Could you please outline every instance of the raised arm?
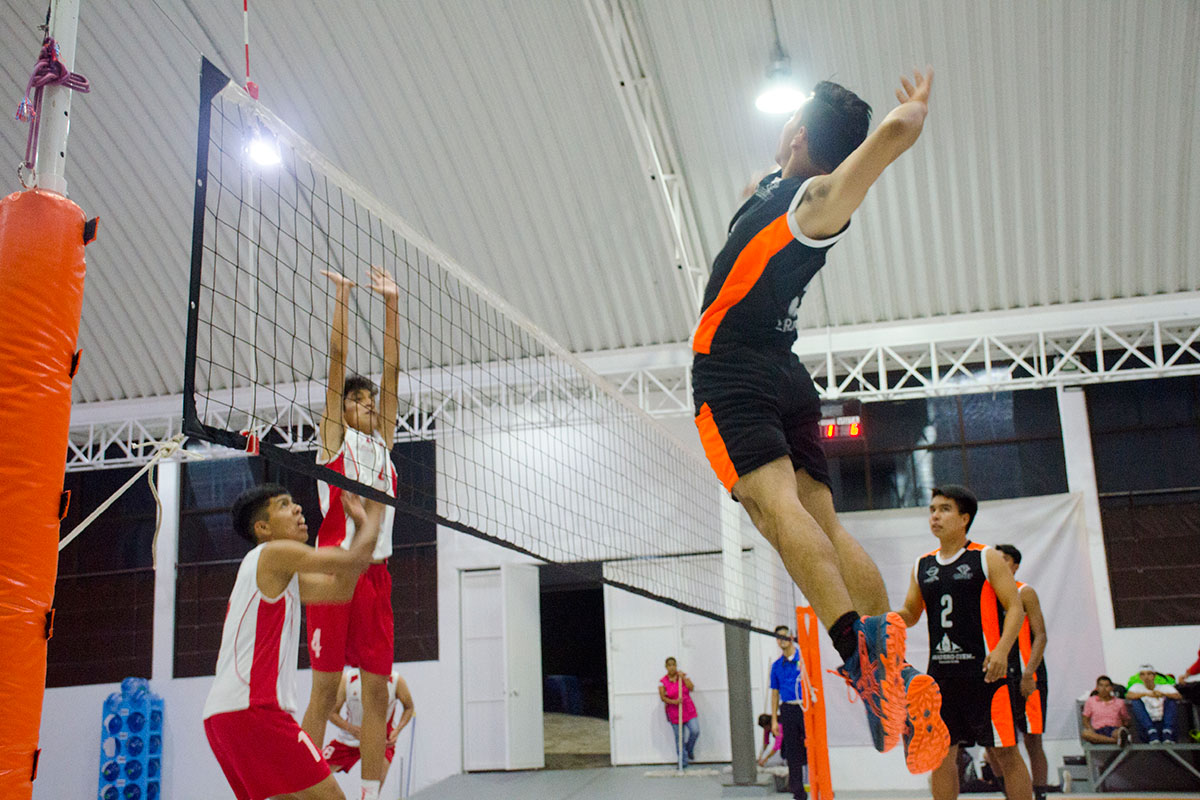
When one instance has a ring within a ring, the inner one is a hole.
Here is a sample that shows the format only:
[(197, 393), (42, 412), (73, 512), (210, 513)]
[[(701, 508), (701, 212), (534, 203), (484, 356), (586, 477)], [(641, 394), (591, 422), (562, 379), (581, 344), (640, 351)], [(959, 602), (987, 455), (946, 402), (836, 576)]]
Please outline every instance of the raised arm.
[(1024, 612), (1015, 580), (999, 552), (989, 547), (985, 552), (989, 582), (994, 590), (997, 600), (1005, 611), (1004, 627), (999, 640), (995, 647), (985, 657), (983, 666), (986, 682), (994, 682), (1005, 677), (1007, 673), (1008, 655), (1020, 632), (1024, 617)]
[(912, 81), (901, 76), (901, 88), (895, 91), (900, 105), (891, 111), (871, 134), (830, 174), (814, 178), (794, 214), (799, 228), (805, 235), (815, 239), (827, 238), (836, 234), (846, 226), (855, 210), (861, 205), (869, 189), (891, 163), (914, 144), (921, 132), (927, 112), (933, 72), (930, 68), (925, 75), (915, 70)]
[(919, 621), (924, 610), (924, 602), (922, 594), (914, 573), (910, 578), (910, 584), (903, 607), (896, 611), (903, 618), (907, 627), (912, 627)]
[(398, 399), (397, 393), (399, 374), (399, 288), (390, 274), (378, 267), (371, 267), (372, 289), (383, 296), (385, 303), (384, 361), (380, 397), (379, 428), (388, 448), (392, 448), (397, 421)]
[(1029, 621), (1032, 638), (1029, 661), (1022, 676), (1021, 691), (1024, 696), (1029, 696), (1035, 690), (1035, 672), (1042, 663), (1048, 639), (1044, 618), (1040, 605), (1040, 600), (1035, 590), (1029, 586), (1024, 586), (1019, 592), (1025, 614)]
[(267, 543), (259, 560), (257, 580), (260, 590), (269, 597), (277, 596), (285, 589), (293, 574), (300, 574), (301, 599), (303, 603), (342, 603), (351, 600), (355, 580), (369, 565), (378, 534), (384, 506), (371, 500), (364, 504), (356, 497), (343, 492), (344, 504), (347, 512), (356, 523), (357, 532), (350, 548), (330, 547), (314, 548), (300, 542), (289, 540), (277, 540)]
[(335, 305), (331, 326), (325, 409), (319, 426), (320, 440), (318, 457), (321, 462), (330, 461), (341, 446), (344, 433), (343, 410), (343, 391), (345, 379), (345, 362), (348, 349), (348, 333), (347, 322), (350, 291), (355, 285), (352, 281), (339, 273), (331, 271), (321, 271), (323, 275), (335, 284)]

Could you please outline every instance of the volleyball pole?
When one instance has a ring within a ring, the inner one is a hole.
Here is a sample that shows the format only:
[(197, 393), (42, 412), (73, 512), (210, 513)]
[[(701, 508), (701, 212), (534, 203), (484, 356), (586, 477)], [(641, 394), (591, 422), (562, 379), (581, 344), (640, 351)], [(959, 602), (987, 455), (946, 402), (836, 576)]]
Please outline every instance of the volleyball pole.
[(80, 362), (76, 347), (82, 304), (85, 244), (94, 237), (95, 226), (66, 195), (65, 164), (72, 91), (88, 91), (87, 80), (73, 72), (80, 0), (53, 0), (38, 60), (17, 116), (32, 125), (18, 175), (27, 189), (0, 199), (0, 307), (7, 310), (0, 318), (0, 432), (0, 517), (6, 520), (12, 535), (0, 537), (0, 641), (4, 641), (4, 656), (0, 664), (0, 706), (6, 710), (5, 735), (0, 741), (0, 797), (28, 800), (31, 796), (40, 753), (38, 742), (45, 685), (47, 643), (53, 630), (53, 597), (56, 574), (60, 516), (65, 512), (63, 488), (71, 408), (71, 383)]

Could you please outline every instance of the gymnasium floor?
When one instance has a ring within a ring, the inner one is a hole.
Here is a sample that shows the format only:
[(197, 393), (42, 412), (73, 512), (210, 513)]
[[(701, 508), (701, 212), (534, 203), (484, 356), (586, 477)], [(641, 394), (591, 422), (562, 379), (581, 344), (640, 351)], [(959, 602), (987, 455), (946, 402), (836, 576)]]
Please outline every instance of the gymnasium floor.
[[(759, 797), (784, 799), (787, 795), (749, 788), (725, 789), (721, 784), (730, 780), (728, 773), (709, 775), (710, 770), (702, 766), (694, 776), (674, 778), (645, 777), (647, 772), (656, 771), (658, 767), (637, 766), (600, 769), (497, 773), (479, 773), (454, 776), (411, 796), (415, 800), (463, 800), (479, 798), (490, 800), (705, 800), (728, 797)], [(1062, 800), (1198, 800), (1200, 793), (1072, 794), (1050, 796)], [(930, 796), (922, 792), (846, 792), (835, 793), (838, 800), (913, 800)], [(1003, 800), (1002, 794), (974, 794), (961, 796), (973, 800)]]

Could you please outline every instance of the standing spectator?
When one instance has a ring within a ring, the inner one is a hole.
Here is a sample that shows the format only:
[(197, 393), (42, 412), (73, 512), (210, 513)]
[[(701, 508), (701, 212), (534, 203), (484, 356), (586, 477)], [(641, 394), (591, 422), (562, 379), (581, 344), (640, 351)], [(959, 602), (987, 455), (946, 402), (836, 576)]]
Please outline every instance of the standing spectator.
[(1129, 738), (1127, 725), (1132, 721), (1124, 701), (1115, 695), (1112, 679), (1105, 675), (1097, 677), (1094, 693), (1086, 699), (1082, 714), (1084, 725), (1081, 737), (1086, 741), (1098, 744), (1127, 744)]
[[(687, 675), (678, 669), (675, 657), (668, 657), (665, 662), (667, 672), (660, 681), (658, 692), (664, 705), (668, 722), (672, 725), (680, 768), (686, 768), (694, 758), (694, 748), (700, 732), (697, 712), (690, 693), (695, 689), (693, 683)], [(680, 712), (682, 707), (682, 720)]]
[(788, 789), (796, 800), (806, 800), (807, 794), (804, 787), (803, 769), (806, 762), (805, 733), (802, 703), (802, 685), (799, 654), (788, 626), (780, 625), (775, 628), (776, 642), (781, 651), (781, 656), (772, 664), (770, 678), (771, 700), (771, 732), (782, 739), (781, 746), (783, 757), (788, 766)]
[(1191, 682), (1196, 676), (1200, 675), (1200, 652), (1198, 652), (1198, 658), (1180, 677), (1179, 682)]
[(1177, 688), (1173, 684), (1157, 682), (1158, 674), (1154, 667), (1145, 663), (1139, 669), (1140, 682), (1130, 686), (1126, 693), (1130, 709), (1137, 723), (1141, 739), (1151, 744), (1174, 741), (1177, 702), (1182, 698)]

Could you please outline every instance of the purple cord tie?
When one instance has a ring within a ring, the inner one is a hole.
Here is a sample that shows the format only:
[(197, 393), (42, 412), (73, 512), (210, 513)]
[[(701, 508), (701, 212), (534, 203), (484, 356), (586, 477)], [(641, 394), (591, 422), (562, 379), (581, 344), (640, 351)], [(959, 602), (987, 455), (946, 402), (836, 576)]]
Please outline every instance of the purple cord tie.
[(45, 86), (60, 85), (72, 90), (86, 93), (90, 91), (90, 85), (87, 78), (79, 74), (70, 72), (58, 58), (60, 46), (48, 35), (43, 42), (38, 61), (31, 76), (25, 93), (16, 113), (16, 120), (21, 121), (30, 121), (31, 125), (23, 167), (27, 169), (33, 169), (38, 142), (41, 105)]

